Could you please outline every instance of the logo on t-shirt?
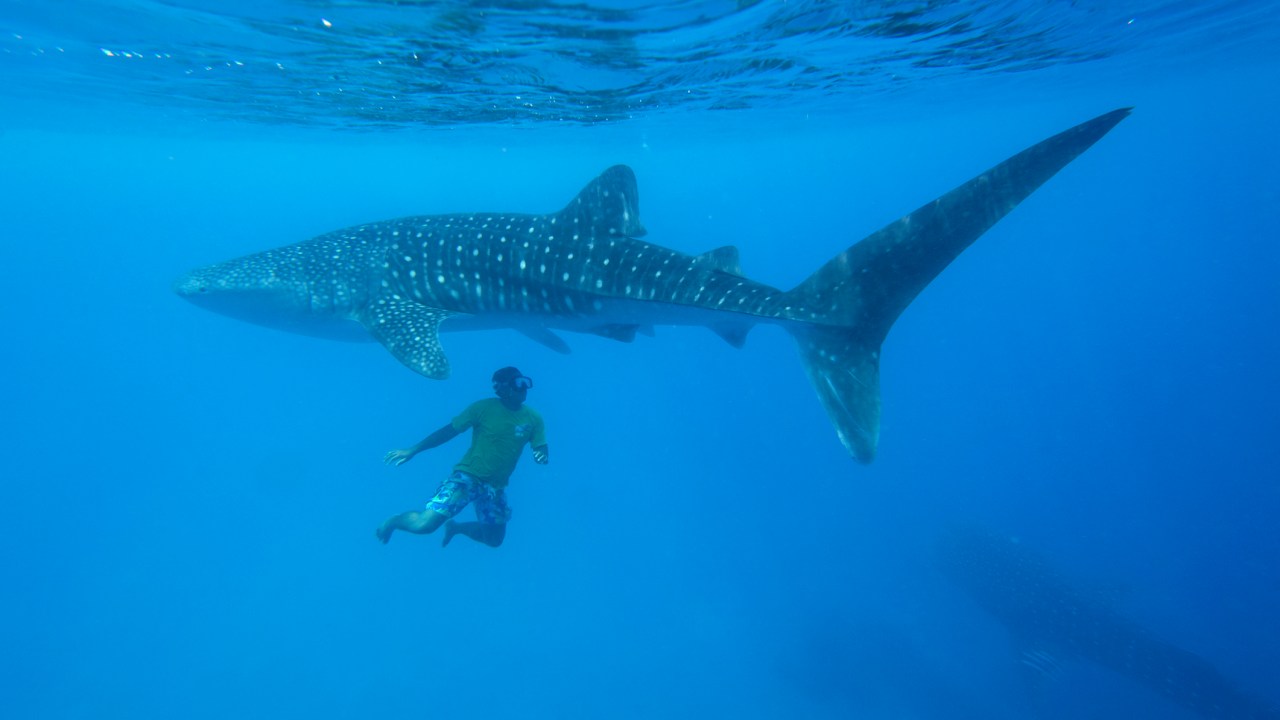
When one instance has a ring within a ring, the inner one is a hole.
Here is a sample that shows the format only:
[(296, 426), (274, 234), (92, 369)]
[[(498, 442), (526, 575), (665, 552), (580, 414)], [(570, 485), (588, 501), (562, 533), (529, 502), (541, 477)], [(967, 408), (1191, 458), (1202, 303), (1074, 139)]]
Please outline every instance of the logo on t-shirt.
[(519, 424), (514, 426), (514, 433), (517, 438), (526, 438), (530, 434), (531, 426), (527, 424)]

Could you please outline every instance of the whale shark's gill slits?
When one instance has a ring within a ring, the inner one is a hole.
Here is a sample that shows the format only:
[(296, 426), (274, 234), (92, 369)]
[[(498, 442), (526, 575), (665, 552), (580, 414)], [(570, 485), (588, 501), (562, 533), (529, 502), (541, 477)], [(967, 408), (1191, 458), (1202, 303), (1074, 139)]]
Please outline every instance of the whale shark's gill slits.
[(381, 266), (380, 254), (365, 234), (356, 229), (325, 234), (311, 240), (264, 253), (254, 262), (239, 268), (240, 283), (272, 289), (291, 295), (312, 314), (352, 319), (357, 309), (367, 303), (374, 290), (367, 282), (351, 282), (350, 278), (370, 278)]

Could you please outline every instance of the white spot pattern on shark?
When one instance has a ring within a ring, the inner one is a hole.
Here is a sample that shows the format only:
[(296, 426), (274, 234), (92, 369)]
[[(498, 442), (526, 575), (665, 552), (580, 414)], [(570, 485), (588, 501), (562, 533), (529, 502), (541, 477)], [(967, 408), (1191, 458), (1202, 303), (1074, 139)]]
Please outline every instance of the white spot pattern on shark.
[(749, 329), (759, 323), (779, 324), (797, 337), (804, 366), (846, 449), (864, 463), (874, 458), (880, 432), (879, 347), (895, 319), (937, 274), (1000, 218), (1123, 119), (1130, 112), (1124, 108), (1095, 118), (1039, 143), (876, 232), (836, 256), (796, 288), (786, 292), (743, 277), (736, 248), (722, 247), (694, 257), (644, 241), (634, 173), (625, 166), (611, 167), (586, 186), (562, 211), (544, 215), (481, 213), (405, 217), (343, 229), (305, 241), (192, 271), (174, 285), (178, 294), (212, 310), (257, 323), (303, 333), (354, 339), (361, 326), (407, 367), (430, 378), (446, 378), (450, 369), (438, 336), (440, 330), (512, 327), (562, 353), (569, 348), (552, 330), (583, 332), (630, 342), (638, 329), (660, 324), (706, 325), (734, 346), (741, 346)]

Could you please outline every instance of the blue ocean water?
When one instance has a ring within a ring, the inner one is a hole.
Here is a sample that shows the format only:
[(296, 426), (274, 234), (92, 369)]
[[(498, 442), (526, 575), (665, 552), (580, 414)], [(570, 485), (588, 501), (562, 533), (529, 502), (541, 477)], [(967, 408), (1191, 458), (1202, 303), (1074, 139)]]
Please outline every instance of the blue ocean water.
[[(1019, 541), (1083, 592), (1164, 642), (1200, 656), (1246, 695), (1280, 704), (1279, 384), (1279, 207), (1280, 14), (1261, 0), (1197, 2), (491, 2), (87, 0), (0, 3), (0, 241), (5, 261), (1, 534), (0, 715), (7, 718), (446, 717), (1042, 718), (1201, 717), (1141, 683), (1057, 648), (1030, 648), (939, 571), (934, 549), (948, 527), (976, 525)], [(183, 271), (357, 223), (426, 212), (557, 210), (604, 167), (625, 162), (637, 171), (647, 240), (692, 254), (734, 243), (751, 278), (788, 289), (853, 242), (1033, 143), (1105, 111), (1129, 105), (1135, 113), (1017, 208), (948, 268), (899, 319), (882, 349), (883, 426), (878, 460), (859, 466), (841, 448), (784, 331), (761, 326), (738, 351), (704, 328), (661, 327), (631, 344), (574, 335), (563, 357), (508, 330), (445, 335), (454, 377), (433, 383), (408, 372), (376, 344), (340, 344), (276, 332), (197, 310), (170, 292)], [(418, 440), (488, 391), (490, 372), (513, 363), (538, 381), (528, 401), (547, 418), (552, 464), (521, 463), (509, 489), (515, 513), (503, 548), (401, 536), (382, 547), (372, 530), (388, 514), (421, 506), (465, 448), (462, 438), (393, 470), (381, 455)], [(1028, 684), (1024, 652), (1053, 652), (1059, 669)]]

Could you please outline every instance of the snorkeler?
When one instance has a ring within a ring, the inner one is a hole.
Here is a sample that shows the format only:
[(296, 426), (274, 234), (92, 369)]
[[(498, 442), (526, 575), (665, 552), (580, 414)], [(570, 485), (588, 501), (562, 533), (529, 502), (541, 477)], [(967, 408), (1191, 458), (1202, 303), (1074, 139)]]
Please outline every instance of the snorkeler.
[[(376, 530), (377, 539), (386, 544), (396, 529), (418, 534), (428, 534), (445, 524), (442, 546), (447, 546), (455, 534), (460, 534), (492, 547), (501, 545), (511, 513), (504, 490), (526, 443), (531, 446), (534, 461), (539, 464), (548, 463), (548, 450), (543, 419), (539, 413), (523, 403), (534, 382), (514, 367), (503, 367), (492, 375), (493, 388), (497, 398), (483, 399), (472, 404), (450, 422), (412, 447), (388, 452), (383, 461), (394, 466), (402, 465), (420, 452), (442, 445), (460, 434), (469, 427), (473, 429), (471, 446), (448, 478), (442, 482), (423, 511), (407, 511), (388, 518)], [(477, 522), (458, 523), (451, 520), (469, 504), (474, 504)]]

